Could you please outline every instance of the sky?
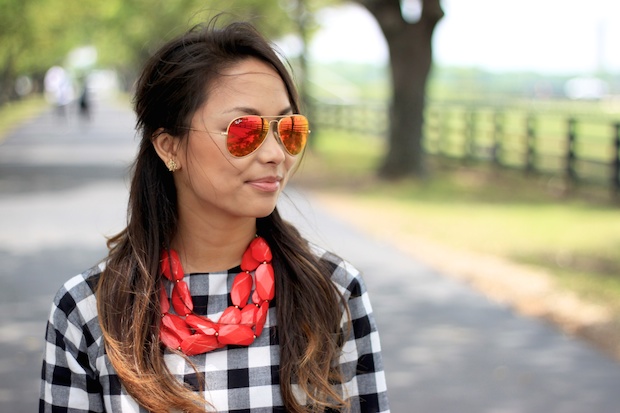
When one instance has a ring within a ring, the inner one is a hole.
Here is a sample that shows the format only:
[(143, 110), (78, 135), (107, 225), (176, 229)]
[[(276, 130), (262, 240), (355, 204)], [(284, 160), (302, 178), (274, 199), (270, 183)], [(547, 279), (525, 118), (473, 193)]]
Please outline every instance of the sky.
[[(433, 38), (434, 58), (441, 65), (476, 67), (492, 71), (532, 71), (551, 74), (592, 75), (599, 70), (620, 73), (620, 0), (441, 0), (445, 15), (438, 25)], [(315, 37), (310, 48), (310, 57), (322, 61), (387, 62), (388, 56), (384, 38), (372, 15), (359, 5), (352, 4), (323, 11), (317, 18), (322, 27)]]

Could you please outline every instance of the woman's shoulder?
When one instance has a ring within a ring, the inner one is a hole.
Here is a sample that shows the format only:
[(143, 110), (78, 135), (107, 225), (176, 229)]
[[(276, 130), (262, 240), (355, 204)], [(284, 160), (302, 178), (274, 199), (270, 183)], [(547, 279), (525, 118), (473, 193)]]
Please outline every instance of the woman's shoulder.
[(98, 265), (94, 266), (80, 274), (74, 276), (65, 282), (55, 295), (53, 303), (53, 311), (56, 316), (70, 320), (75, 324), (87, 324), (97, 317), (95, 289), (101, 274), (105, 267), (102, 262)]
[(320, 261), (324, 265), (331, 271), (331, 279), (338, 287), (341, 293), (348, 299), (352, 297), (358, 297), (364, 294), (366, 290), (362, 275), (358, 269), (353, 264), (334, 253), (316, 244), (310, 243), (310, 248)]

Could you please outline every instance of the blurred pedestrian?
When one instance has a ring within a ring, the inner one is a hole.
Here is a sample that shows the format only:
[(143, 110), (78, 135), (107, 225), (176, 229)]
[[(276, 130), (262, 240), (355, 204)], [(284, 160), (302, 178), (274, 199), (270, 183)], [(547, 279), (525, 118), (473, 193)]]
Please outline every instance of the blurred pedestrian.
[(86, 120), (90, 120), (91, 114), (91, 100), (88, 82), (88, 76), (84, 76), (84, 77), (81, 83), (81, 90), (79, 98), (79, 114), (81, 119)]
[(354, 267), (316, 245), (309, 244), (292, 225), (281, 218), (275, 205), (303, 152), (310, 131), (307, 118), (300, 114), (299, 99), (289, 72), (267, 41), (248, 23), (233, 23), (220, 28), (213, 22), (167, 43), (148, 61), (138, 82), (134, 103), (142, 138), (133, 171), (127, 228), (108, 241), (109, 253), (106, 261), (67, 282), (55, 297), (47, 329), (45, 358), (42, 371), (40, 411), (103, 412), (205, 412), (325, 412), (330, 411), (389, 412), (378, 334), (363, 280)]
[(64, 68), (57, 66), (52, 66), (46, 73), (44, 80), (45, 95), (47, 100), (55, 106), (55, 110), (58, 116), (66, 117), (67, 113), (67, 106), (71, 103), (74, 98), (74, 91), (70, 76), (67, 73)]

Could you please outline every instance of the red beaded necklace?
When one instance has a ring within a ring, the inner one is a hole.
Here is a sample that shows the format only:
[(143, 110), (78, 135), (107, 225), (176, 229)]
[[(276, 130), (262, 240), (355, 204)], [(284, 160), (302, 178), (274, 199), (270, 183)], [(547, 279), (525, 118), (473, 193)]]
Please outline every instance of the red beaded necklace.
[[(210, 319), (193, 313), (193, 302), (187, 283), (183, 280), (184, 272), (177, 252), (173, 250), (162, 250), (160, 270), (162, 275), (174, 283), (171, 296), (172, 307), (177, 314), (170, 314), (170, 302), (162, 280), (160, 296), (162, 318), (160, 328), (160, 340), (168, 348), (180, 351), (189, 356), (200, 354), (229, 345), (250, 345), (262, 332), (266, 319), (270, 300), (275, 296), (275, 281), (273, 269), (271, 264), (272, 254), (268, 244), (262, 237), (256, 236), (242, 256), (241, 271), (234, 279), (230, 294), (233, 305), (228, 307), (216, 323)], [(252, 271), (254, 271), (256, 288), (252, 293)]]

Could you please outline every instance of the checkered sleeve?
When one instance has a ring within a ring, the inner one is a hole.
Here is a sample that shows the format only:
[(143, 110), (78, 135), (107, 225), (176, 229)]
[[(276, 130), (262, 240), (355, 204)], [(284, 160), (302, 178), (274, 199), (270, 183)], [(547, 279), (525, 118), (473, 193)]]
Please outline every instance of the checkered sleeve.
[[(388, 400), (386, 382), (383, 365), (379, 335), (372, 308), (364, 281), (359, 271), (350, 264), (341, 260), (329, 253), (325, 253), (322, 258), (332, 264), (333, 270), (332, 279), (339, 289), (348, 304), (350, 316), (351, 326), (340, 357), (340, 363), (343, 375), (343, 393), (351, 403), (351, 413), (386, 413), (390, 411)], [(343, 318), (343, 329), (347, 321), (346, 314)]]
[(47, 325), (45, 349), (41, 375), (41, 386), (39, 408), (39, 412), (70, 413), (99, 412), (105, 411), (102, 399), (102, 392), (95, 366), (101, 343), (101, 337), (96, 315), (96, 302), (92, 287), (93, 279), (91, 271), (72, 278), (59, 290), (54, 300)]

